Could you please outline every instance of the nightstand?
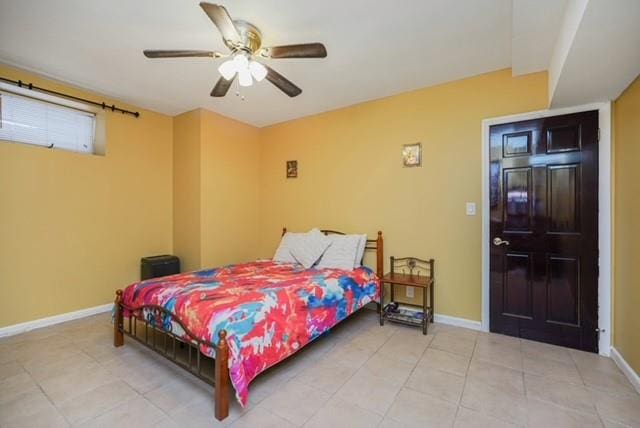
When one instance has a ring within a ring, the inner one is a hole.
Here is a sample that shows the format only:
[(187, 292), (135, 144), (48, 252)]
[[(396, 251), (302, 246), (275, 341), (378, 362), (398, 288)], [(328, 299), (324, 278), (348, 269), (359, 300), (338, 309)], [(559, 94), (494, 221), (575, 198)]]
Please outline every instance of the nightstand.
[[(413, 257), (396, 258), (390, 257), (390, 272), (381, 277), (381, 295), (380, 300), (382, 307), (380, 314), (380, 325), (383, 326), (385, 320), (412, 326), (422, 327), (423, 334), (427, 335), (427, 327), (429, 322), (433, 323), (434, 313), (434, 259), (424, 260)], [(420, 312), (397, 307), (393, 305), (395, 292), (394, 287), (397, 285), (409, 286), (423, 289), (423, 300), (422, 305), (403, 304), (403, 306), (421, 308)], [(390, 284), (390, 303), (384, 306), (384, 284)], [(430, 297), (427, 302), (427, 293)]]

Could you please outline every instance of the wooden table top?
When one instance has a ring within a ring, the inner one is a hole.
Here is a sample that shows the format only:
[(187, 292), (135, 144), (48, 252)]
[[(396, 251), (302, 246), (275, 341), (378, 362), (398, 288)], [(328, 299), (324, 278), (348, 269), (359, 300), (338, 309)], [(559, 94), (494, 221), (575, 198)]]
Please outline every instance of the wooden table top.
[(418, 287), (427, 288), (432, 284), (433, 280), (431, 277), (424, 276), (418, 275), (412, 275), (401, 273), (387, 273), (381, 278), (381, 282)]

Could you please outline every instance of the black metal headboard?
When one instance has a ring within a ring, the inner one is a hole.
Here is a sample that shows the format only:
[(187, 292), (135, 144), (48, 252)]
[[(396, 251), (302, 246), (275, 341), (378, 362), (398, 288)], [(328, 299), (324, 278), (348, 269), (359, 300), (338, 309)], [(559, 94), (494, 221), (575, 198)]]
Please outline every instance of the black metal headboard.
[[(377, 231), (377, 239), (367, 239), (367, 243), (364, 250), (376, 250), (376, 274), (381, 278), (384, 273), (384, 247), (383, 236), (382, 231)], [(339, 231), (324, 229), (320, 231), (326, 235), (333, 234), (342, 235), (346, 235), (346, 233)], [(282, 237), (287, 231), (286, 227), (282, 229)]]

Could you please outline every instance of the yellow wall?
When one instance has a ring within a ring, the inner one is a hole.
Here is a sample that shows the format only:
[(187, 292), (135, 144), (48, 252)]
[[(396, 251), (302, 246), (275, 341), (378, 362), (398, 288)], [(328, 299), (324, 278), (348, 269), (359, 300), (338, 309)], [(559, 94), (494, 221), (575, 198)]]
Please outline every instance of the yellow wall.
[[(111, 302), (114, 289), (138, 279), (140, 256), (172, 252), (181, 257), (184, 271), (273, 255), (283, 225), (295, 231), (317, 226), (373, 235), (379, 228), (385, 232), (386, 255), (412, 255), (436, 258), (436, 312), (474, 320), (480, 320), (481, 284), (481, 216), (467, 217), (464, 212), (465, 201), (476, 202), (481, 213), (481, 120), (486, 118), (546, 108), (546, 73), (512, 77), (508, 69), (259, 129), (199, 108), (173, 118), (145, 110), (139, 119), (117, 114), (106, 113), (107, 156), (91, 156), (0, 141), (0, 327)], [(615, 165), (615, 293), (614, 297), (615, 345), (637, 372), (640, 368), (640, 340), (635, 330), (640, 323), (636, 308), (640, 302), (640, 285), (632, 270), (640, 261), (640, 227), (634, 219), (640, 218), (640, 176), (634, 161), (640, 158), (640, 81), (636, 81), (614, 104)], [(1, 75), (96, 99), (103, 98), (0, 65)], [(403, 143), (423, 143), (423, 168), (402, 168), (400, 155)], [(285, 179), (285, 161), (299, 161), (299, 179)]]
[[(121, 115), (107, 114), (107, 156), (91, 156), (0, 142), (0, 233), (0, 278), (2, 293), (1, 326), (110, 302), (114, 289), (137, 279), (139, 258), (144, 255), (172, 252), (180, 256), (185, 270), (272, 256), (278, 241), (282, 225), (298, 231), (317, 226), (374, 234), (379, 228), (385, 232), (387, 255), (419, 255), (436, 258), (437, 280), (436, 295), (438, 313), (480, 320), (481, 218), (464, 215), (465, 201), (481, 202), (481, 119), (546, 108), (546, 73), (513, 78), (508, 69), (265, 128), (261, 130), (201, 109), (173, 118), (143, 110), (140, 120)], [(402, 168), (400, 158), (401, 145), (420, 141), (424, 146), (423, 168)], [(1, 68), (3, 75), (68, 90), (25, 73)], [(299, 160), (299, 179), (285, 179), (285, 160)]]
[(202, 267), (208, 267), (253, 260), (259, 255), (258, 244), (258, 209), (260, 148), (258, 137), (259, 129), (206, 110), (201, 110), (201, 229)]
[(615, 173), (614, 244), (614, 345), (636, 372), (640, 374), (640, 310), (640, 277), (636, 269), (640, 264), (640, 170), (637, 165), (640, 160), (640, 77), (614, 102), (614, 151)]
[[(481, 307), (481, 176), (482, 159), (481, 121), (487, 118), (547, 108), (546, 72), (512, 78), (510, 69), (487, 74), (366, 103), (269, 127), (262, 130), (260, 231), (262, 256), (272, 256), (277, 245), (282, 225), (301, 232), (315, 226), (354, 232), (364, 232), (372, 236), (379, 229), (384, 232), (386, 255), (432, 257), (436, 259), (436, 313), (480, 321)], [(400, 156), (402, 145), (421, 141), (423, 148), (423, 166), (419, 168), (402, 168)], [(298, 160), (298, 179), (285, 179), (286, 160)], [(466, 201), (477, 202), (478, 216), (465, 216)]]
[[(139, 260), (141, 256), (172, 251), (172, 117), (142, 110), (140, 118), (110, 113), (106, 113), (107, 156), (94, 156), (0, 141), (0, 326), (8, 325), (112, 302), (115, 289), (136, 280), (139, 275)], [(99, 100), (104, 97), (69, 88), (24, 72), (0, 66), (0, 75)]]
[(174, 254), (181, 258), (181, 270), (190, 271), (199, 269), (201, 265), (201, 201), (200, 197), (201, 181), (200, 176), (201, 170), (200, 166), (201, 162), (200, 154), (201, 150), (201, 110), (195, 110), (175, 117), (173, 124), (173, 148), (174, 164), (173, 187), (174, 201), (173, 214), (174, 218), (173, 229)]
[(183, 270), (193, 270), (255, 259), (258, 253), (258, 208), (260, 147), (256, 128), (203, 109), (198, 109), (176, 117), (174, 123), (174, 189), (175, 195), (174, 218), (174, 253), (181, 258)]

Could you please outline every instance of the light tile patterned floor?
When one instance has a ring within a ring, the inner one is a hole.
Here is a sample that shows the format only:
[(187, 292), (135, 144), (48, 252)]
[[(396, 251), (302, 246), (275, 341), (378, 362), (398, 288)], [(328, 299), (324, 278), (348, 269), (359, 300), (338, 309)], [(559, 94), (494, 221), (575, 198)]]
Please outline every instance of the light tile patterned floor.
[(258, 378), (250, 387), (250, 404), (246, 410), (233, 403), (230, 417), (220, 423), (213, 418), (212, 388), (131, 340), (125, 340), (125, 347), (112, 348), (112, 328), (108, 314), (83, 319), (0, 340), (0, 427), (7, 427), (181, 427), (231, 426), (236, 427), (453, 427), (640, 427), (640, 397), (611, 360), (595, 355), (508, 337), (435, 324), (426, 337), (419, 330), (393, 325), (379, 326), (375, 312), (364, 310), (345, 321), (332, 332)]

